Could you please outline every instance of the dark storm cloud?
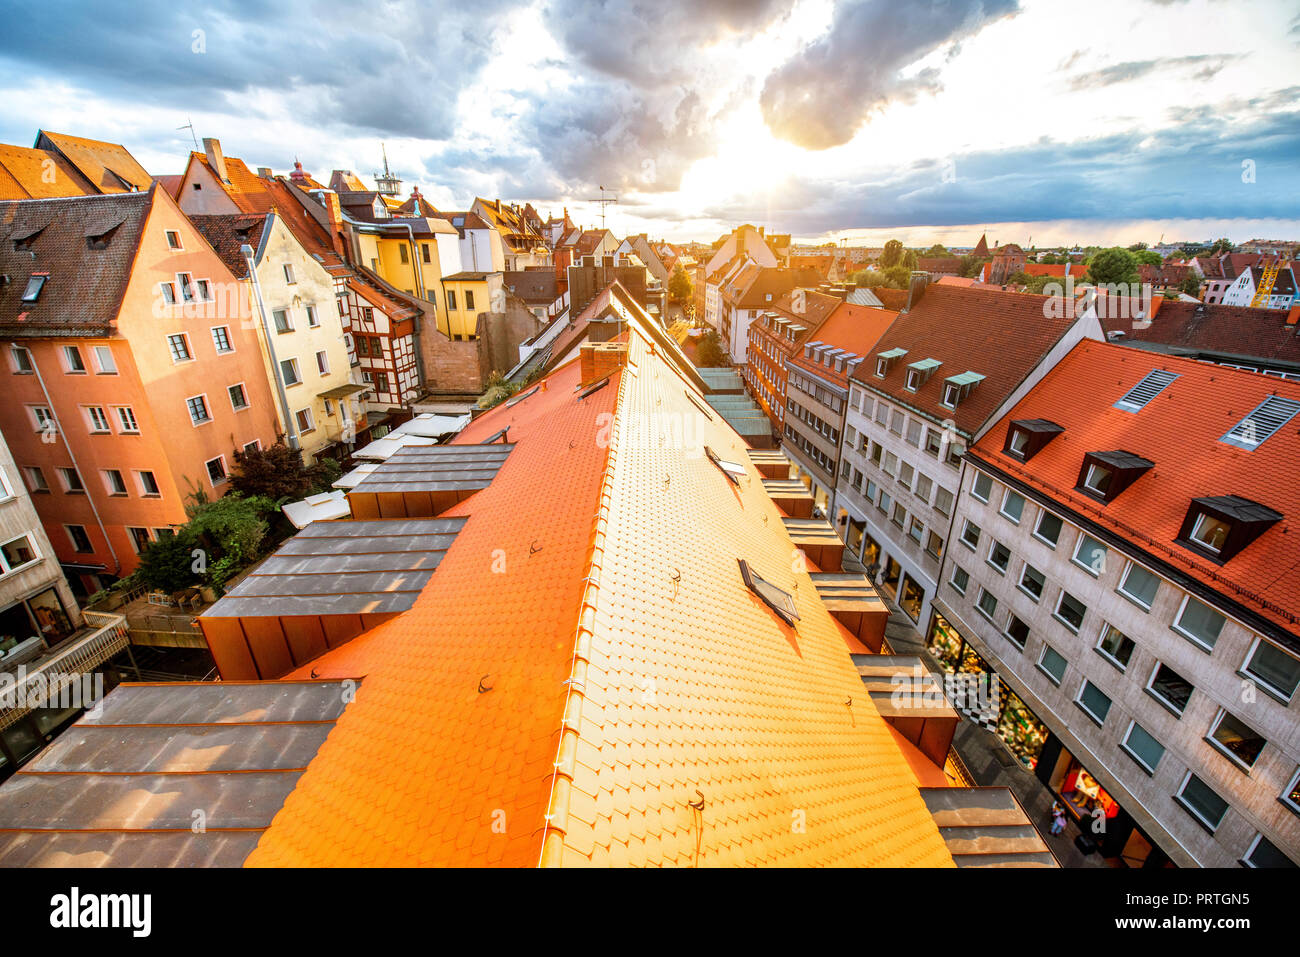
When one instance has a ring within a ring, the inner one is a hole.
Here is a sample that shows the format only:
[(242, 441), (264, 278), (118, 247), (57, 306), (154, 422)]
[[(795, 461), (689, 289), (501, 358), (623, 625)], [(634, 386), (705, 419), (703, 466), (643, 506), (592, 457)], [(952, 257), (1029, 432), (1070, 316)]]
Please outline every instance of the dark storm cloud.
[(1114, 65), (1072, 77), (1070, 83), (1072, 89), (1079, 90), (1102, 87), (1127, 82), (1144, 77), (1156, 71), (1182, 67), (1199, 67), (1192, 74), (1193, 79), (1204, 80), (1211, 79), (1231, 61), (1239, 59), (1238, 55), (1194, 55), (1179, 57), (1159, 58), (1141, 61), (1131, 61)]
[(828, 34), (801, 51), (767, 78), (761, 94), (761, 105), (767, 125), (778, 136), (809, 149), (824, 149), (847, 143), (874, 112), (893, 102), (909, 102), (919, 95), (939, 89), (938, 74), (931, 68), (906, 77), (902, 72), (910, 65), (947, 44), (974, 35), (994, 20), (1020, 12), (1017, 0), (940, 0), (906, 3), (895, 0), (847, 0), (837, 6)]
[[(879, 227), (1050, 221), (1068, 219), (1290, 218), (1300, 217), (1300, 196), (1292, 186), (1300, 176), (1300, 112), (1276, 113), (1242, 126), (1199, 122), (1155, 133), (1126, 132), (1064, 144), (1045, 140), (1027, 147), (955, 157), (956, 181), (944, 183), (940, 164), (917, 165), (871, 177), (866, 182), (830, 184), (787, 183), (771, 192), (779, 198), (706, 209), (703, 214), (729, 223), (764, 218), (776, 229), (808, 236), (852, 226)], [(1255, 182), (1242, 182), (1243, 161), (1254, 163)], [(1212, 113), (1201, 119), (1220, 121), (1226, 117)]]
[(9, 75), (53, 75), (103, 96), (199, 111), (248, 111), (247, 98), (266, 91), (294, 99), (302, 116), (333, 128), (442, 139), (451, 136), (457, 93), (472, 82), (491, 54), (487, 38), (496, 17), (517, 4), (509, 0), (477, 0), (470, 12), (462, 5), (447, 4), (403, 6), (371, 0), (290, 0), (269, 4), (247, 0), (221, 0), (190, 11), (165, 0), (136, 0), (114, 8), (111, 17), (97, 4), (51, 0), (40, 5), (41, 16), (25, 18), (21, 28), (0, 32), (0, 65)]

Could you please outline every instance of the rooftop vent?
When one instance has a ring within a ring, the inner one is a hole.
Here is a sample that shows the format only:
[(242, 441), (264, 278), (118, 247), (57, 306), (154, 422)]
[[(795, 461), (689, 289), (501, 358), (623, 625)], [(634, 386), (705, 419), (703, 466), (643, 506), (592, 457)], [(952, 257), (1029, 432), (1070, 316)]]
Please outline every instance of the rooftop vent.
[(1270, 396), (1223, 436), (1220, 441), (1249, 450), (1256, 448), (1288, 422), (1300, 411), (1300, 402), (1278, 396)]
[(1164, 370), (1153, 370), (1119, 400), (1115, 403), (1113, 407), (1135, 412), (1141, 409), (1179, 377), (1178, 374)]

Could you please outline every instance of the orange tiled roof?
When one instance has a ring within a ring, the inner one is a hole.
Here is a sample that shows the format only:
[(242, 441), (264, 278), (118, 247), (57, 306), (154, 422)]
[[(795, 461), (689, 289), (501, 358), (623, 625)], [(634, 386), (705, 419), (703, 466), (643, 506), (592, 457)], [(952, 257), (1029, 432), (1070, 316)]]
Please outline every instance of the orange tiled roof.
[(87, 188), (83, 179), (71, 164), (60, 155), (51, 151), (0, 144), (0, 200), (38, 199), (93, 194), (94, 190)]
[(38, 137), (38, 145), (48, 143), (83, 175), (99, 193), (112, 193), (147, 190), (152, 183), (152, 178), (122, 145), (42, 130)]
[[(1300, 400), (1300, 383), (1085, 339), (973, 447), (973, 453), (1173, 567), (1178, 574), (1192, 577), (1290, 633), (1300, 636), (1300, 537), (1295, 509), (1295, 463), (1300, 461), (1300, 437), (1294, 421), (1250, 451), (1218, 441), (1271, 394)], [(1216, 564), (1174, 543), (1193, 498), (1236, 494), (1281, 512), (1285, 517), (1225, 564)], [(1074, 490), (1085, 453), (1121, 449), (1155, 462), (1154, 468), (1106, 505)], [(1066, 429), (1024, 464), (1002, 453), (1009, 421), (1036, 418), (1052, 421)], [(1178, 377), (1136, 414), (1115, 408), (1113, 404), (1154, 368), (1178, 373)]]
[[(704, 444), (736, 463), (747, 463), (743, 443), (677, 371), (669, 339), (635, 316), (629, 324), (627, 366), (584, 400), (576, 394), (582, 363), (566, 363), (525, 399), (484, 413), (455, 441), (481, 442), (508, 425), (514, 449), (491, 485), (449, 512), (469, 518), (413, 609), (311, 663), (317, 677), (365, 676), (364, 684), (248, 860), (249, 865), (488, 864), (518, 865), (733, 864), (951, 865), (951, 858), (918, 792), (916, 775), (863, 688), (837, 623), (825, 609), (807, 572), (792, 571), (793, 546), (752, 465), (737, 487), (701, 452)], [(784, 624), (741, 582), (738, 557), (793, 596), (801, 617), (795, 629)], [(661, 442), (654, 423), (682, 422), (690, 446)]]

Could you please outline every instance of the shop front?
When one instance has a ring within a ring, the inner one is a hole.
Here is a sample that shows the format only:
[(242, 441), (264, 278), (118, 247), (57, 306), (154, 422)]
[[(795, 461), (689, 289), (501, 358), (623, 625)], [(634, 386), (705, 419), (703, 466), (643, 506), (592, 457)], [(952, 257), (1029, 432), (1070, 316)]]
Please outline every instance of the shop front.
[(0, 652), (5, 652), (31, 638), (38, 637), (44, 640), (46, 647), (53, 648), (74, 633), (75, 629), (55, 589), (51, 587), (22, 599), (0, 611)]

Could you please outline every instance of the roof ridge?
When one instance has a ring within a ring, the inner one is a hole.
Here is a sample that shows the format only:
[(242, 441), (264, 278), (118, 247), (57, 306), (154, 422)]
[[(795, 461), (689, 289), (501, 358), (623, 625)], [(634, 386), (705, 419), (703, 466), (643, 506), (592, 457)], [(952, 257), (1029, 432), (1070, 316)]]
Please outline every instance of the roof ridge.
[(588, 666), (590, 662), (596, 601), (599, 593), (609, 509), (617, 460), (618, 439), (621, 431), (618, 412), (626, 396), (627, 368), (619, 378), (618, 391), (611, 423), (606, 463), (598, 494), (599, 505), (594, 523), (584, 590), (579, 609), (570, 673), (566, 681), (567, 688), (552, 776), (552, 782), (542, 829), (538, 867), (561, 867), (566, 841), (571, 788), (574, 779)]

